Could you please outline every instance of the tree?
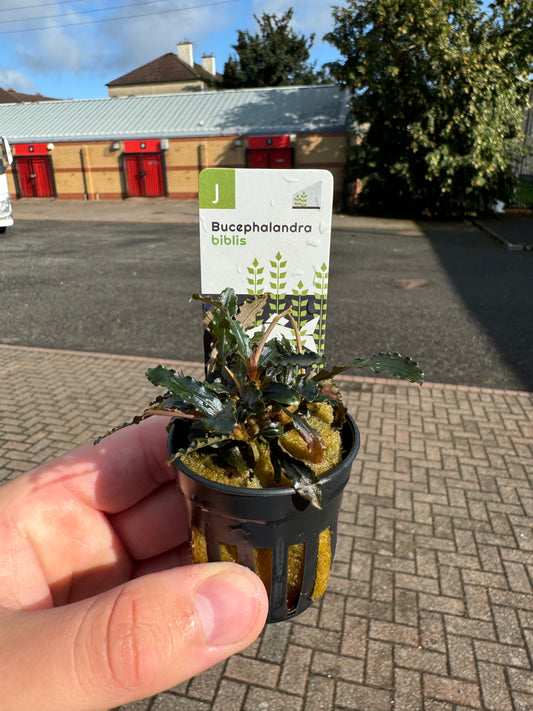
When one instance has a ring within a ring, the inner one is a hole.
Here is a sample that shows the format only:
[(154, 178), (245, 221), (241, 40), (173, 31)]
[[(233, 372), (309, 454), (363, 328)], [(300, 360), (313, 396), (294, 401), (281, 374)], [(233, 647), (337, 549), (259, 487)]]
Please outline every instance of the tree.
[(307, 38), (303, 35), (298, 36), (291, 26), (294, 8), (290, 8), (279, 17), (274, 14), (263, 13), (261, 19), (254, 15), (260, 31), (253, 35), (248, 31), (239, 30), (237, 43), (232, 46), (238, 56), (231, 55), (225, 64), (221, 87), (226, 88), (243, 88), (277, 86), (320, 83), (326, 80), (327, 72), (315, 70), (315, 63), (310, 62), (310, 52), (314, 39), (314, 34)]
[(522, 137), (521, 127), (530, 92), (533, 51), (532, 28), (533, 6), (531, 0), (495, 0), (484, 10), (482, 0), (349, 0), (346, 8), (334, 7), (335, 28), (324, 38), (336, 47), (345, 59), (329, 64), (332, 75), (352, 92), (353, 117), (362, 129), (348, 158), (348, 178), (361, 180), (362, 189), (357, 202), (365, 209), (446, 217), (474, 215), (488, 211), (496, 200), (508, 201), (514, 189), (512, 166)]

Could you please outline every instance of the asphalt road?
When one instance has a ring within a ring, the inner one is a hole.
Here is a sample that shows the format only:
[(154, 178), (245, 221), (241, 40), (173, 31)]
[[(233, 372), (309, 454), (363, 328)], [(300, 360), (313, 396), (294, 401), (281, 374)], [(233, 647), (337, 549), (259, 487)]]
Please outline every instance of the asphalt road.
[[(503, 250), (496, 242), (469, 223), (419, 224), (415, 229), (373, 231), (333, 230), (332, 241), (326, 351), (331, 366), (382, 350), (396, 350), (420, 360), (428, 381), (533, 391), (533, 252)], [(201, 306), (187, 300), (198, 289), (200, 276), (197, 225), (152, 224), (21, 220), (0, 238), (0, 343), (147, 356), (165, 359), (202, 360)]]

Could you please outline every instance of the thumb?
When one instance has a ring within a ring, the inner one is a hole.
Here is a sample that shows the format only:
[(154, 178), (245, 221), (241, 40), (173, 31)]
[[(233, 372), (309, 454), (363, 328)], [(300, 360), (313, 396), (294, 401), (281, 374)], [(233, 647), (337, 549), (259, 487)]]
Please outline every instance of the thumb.
[(265, 622), (269, 602), (263, 584), (256, 575), (244, 567), (229, 563), (211, 563), (172, 569), (136, 579), (95, 597), (62, 607), (37, 611), (3, 612), (0, 618), (0, 667), (2, 671), (2, 711), (99, 711), (153, 695), (185, 680), (248, 646), (257, 637)]

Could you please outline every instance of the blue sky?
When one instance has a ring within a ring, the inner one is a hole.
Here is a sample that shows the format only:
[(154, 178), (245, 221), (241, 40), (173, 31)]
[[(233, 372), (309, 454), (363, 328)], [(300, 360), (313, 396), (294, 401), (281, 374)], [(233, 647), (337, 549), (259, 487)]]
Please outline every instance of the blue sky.
[[(215, 54), (217, 71), (222, 71), (237, 38), (237, 30), (257, 31), (254, 14), (260, 17), (263, 12), (281, 14), (290, 7), (294, 7), (293, 28), (299, 33), (316, 35), (310, 57), (319, 65), (337, 58), (337, 51), (321, 39), (332, 27), (331, 6), (323, 0), (15, 0), (2, 0), (0, 4), (0, 87), (62, 99), (102, 98), (107, 96), (106, 83), (139, 66), (168, 52), (175, 52), (177, 43), (186, 40), (192, 42), (195, 61), (200, 62), (203, 54)], [(331, 2), (342, 6), (342, 0)]]

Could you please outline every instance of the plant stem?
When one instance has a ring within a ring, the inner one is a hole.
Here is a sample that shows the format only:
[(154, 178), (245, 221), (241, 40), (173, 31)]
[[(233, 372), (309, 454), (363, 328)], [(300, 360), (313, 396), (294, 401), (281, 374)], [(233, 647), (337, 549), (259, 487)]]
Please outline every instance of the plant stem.
[(298, 326), (294, 318), (289, 311), (288, 316), (291, 323), (295, 336), (296, 341), (297, 351), (300, 355), (303, 351), (302, 344), (299, 330)]
[(149, 408), (144, 411), (142, 415), (142, 420), (152, 416), (178, 417), (181, 419), (201, 419), (202, 415), (197, 413), (193, 414), (181, 411), (177, 409), (151, 409)]
[(272, 320), (258, 345), (248, 360), (247, 368), (250, 381), (256, 382), (257, 376), (258, 360), (259, 362), (260, 355), (272, 331), (280, 320), (291, 312), (290, 306), (289, 308), (275, 316)]

